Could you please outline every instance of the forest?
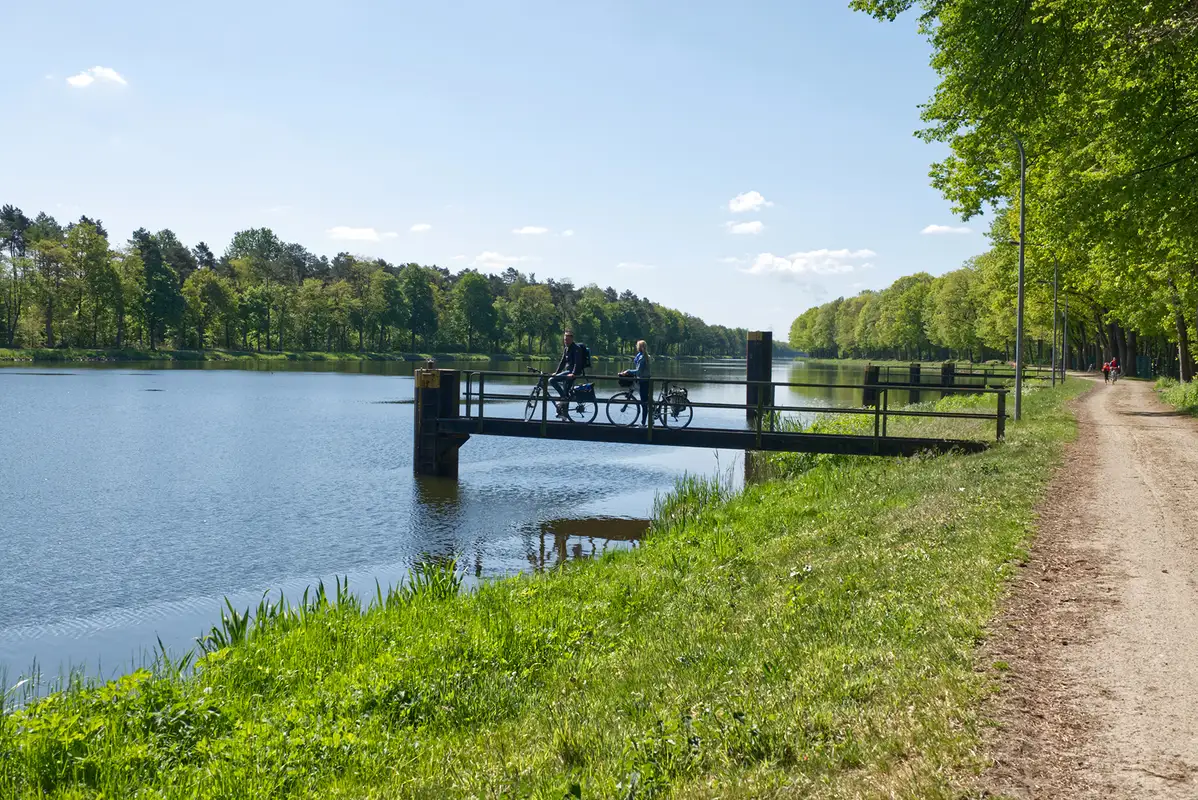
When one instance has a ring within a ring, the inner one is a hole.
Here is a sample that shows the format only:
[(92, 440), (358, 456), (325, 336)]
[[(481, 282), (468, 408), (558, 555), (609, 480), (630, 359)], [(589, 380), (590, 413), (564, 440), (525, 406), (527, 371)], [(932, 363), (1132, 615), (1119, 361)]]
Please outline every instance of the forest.
[(792, 346), (829, 355), (999, 355), (1013, 358), (1020, 217), (1020, 152), (1025, 154), (1026, 341), (1029, 360), (1037, 356), (1038, 341), (1051, 341), (1053, 273), (1058, 268), (1062, 308), (1067, 299), (1070, 364), (1087, 366), (1116, 354), (1132, 376), (1141, 355), (1157, 362), (1159, 369), (1189, 382), (1194, 376), (1193, 344), (1198, 323), (1198, 3), (1155, 0), (1097, 0), (1087, 3), (1037, 0), (852, 0), (852, 6), (882, 21), (915, 23), (930, 43), (939, 85), (922, 108), (923, 140), (948, 144), (948, 156), (932, 166), (931, 180), (965, 221), (991, 209), (990, 250), (957, 270), (935, 279), (925, 274), (904, 277), (886, 290), (835, 301), (802, 314), (792, 330)]
[[(816, 357), (848, 358), (981, 361), (995, 359), (1010, 361), (1014, 356), (1016, 313), (1014, 291), (1017, 252), (1010, 245), (995, 245), (988, 251), (972, 259), (961, 268), (936, 277), (924, 272), (902, 277), (881, 291), (869, 290), (808, 309), (795, 319), (789, 333), (791, 347)], [(1050, 268), (1048, 280), (1036, 279), (1026, 286), (1025, 338), (1028, 363), (1050, 361), (1053, 336), (1053, 291)], [(1064, 312), (1067, 300), (1074, 304), (1069, 317), (1069, 337), (1074, 366), (1096, 358), (1093, 342), (1104, 334), (1094, 322), (1095, 305), (1072, 294), (1068, 297), (1058, 288), (1059, 334), (1065, 333)], [(1158, 357), (1168, 342), (1162, 337), (1144, 339), (1143, 348)], [(1001, 214), (991, 237), (1001, 237), (1007, 222)]]
[(331, 259), (311, 253), (300, 244), (284, 242), (267, 227), (238, 231), (219, 257), (204, 241), (188, 248), (169, 228), (153, 233), (139, 228), (124, 245), (113, 245), (101, 220), (85, 216), (65, 226), (43, 212), (29, 219), (17, 206), (0, 207), (0, 345), (12, 348), (143, 348), (401, 352), (556, 353), (563, 328), (572, 327), (578, 339), (600, 354), (630, 353), (638, 339), (646, 339), (654, 353), (678, 356), (743, 356), (746, 330), (717, 326), (625, 291), (591, 285), (579, 288), (568, 280), (537, 280), (510, 267), (500, 275), (414, 264), (395, 264), (342, 252)]

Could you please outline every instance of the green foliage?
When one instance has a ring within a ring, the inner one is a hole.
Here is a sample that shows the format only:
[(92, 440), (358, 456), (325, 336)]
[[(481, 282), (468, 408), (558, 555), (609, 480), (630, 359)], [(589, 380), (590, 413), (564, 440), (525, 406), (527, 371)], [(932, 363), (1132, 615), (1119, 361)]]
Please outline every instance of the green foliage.
[(17, 207), (0, 207), (0, 347), (30, 349), (160, 347), (277, 352), (292, 349), (320, 352), (416, 352), (418, 344), (428, 352), (553, 352), (565, 327), (574, 327), (595, 353), (626, 353), (638, 339), (646, 339), (655, 353), (685, 356), (741, 356), (745, 330), (714, 326), (630, 293), (590, 286), (577, 288), (569, 281), (539, 281), (510, 268), (502, 275), (487, 275), (468, 269), (458, 273), (412, 263), (400, 265), (339, 252), (334, 258), (320, 257), (262, 227), (238, 231), (219, 259), (203, 241), (189, 250), (169, 228), (155, 233), (139, 228), (126, 246), (113, 248), (100, 222), (86, 217), (65, 228), (44, 212), (31, 221)]
[[(919, 30), (929, 41), (940, 83), (923, 110), (923, 139), (948, 144), (949, 154), (932, 168), (933, 183), (966, 219), (990, 207), (998, 212), (992, 234), (994, 249), (978, 265), (988, 302), (979, 305), (975, 334), (990, 348), (1006, 348), (1013, 314), (1013, 242), (1020, 234), (1013, 207), (1021, 184), (1017, 140), (1026, 152), (1028, 292), (1039, 294), (1058, 263), (1062, 290), (1072, 301), (1070, 345), (1083, 361), (1098, 363), (1114, 354), (1134, 370), (1136, 355), (1149, 355), (1186, 381), (1194, 374), (1192, 343), (1198, 321), (1198, 174), (1198, 9), (1191, 3), (1114, 0), (1066, 3), (1054, 0), (853, 0), (851, 6), (883, 20), (894, 20), (907, 10), (919, 10)], [(964, 331), (964, 320), (949, 325)]]
[(1198, 384), (1193, 382), (1181, 383), (1173, 379), (1159, 379), (1155, 387), (1160, 395), (1162, 400), (1182, 411), (1198, 416)]
[(688, 481), (661, 503), (653, 532), (635, 549), (538, 575), (491, 582), (463, 594), (453, 565), (434, 562), (364, 607), (338, 580), (336, 596), (305, 597), (297, 609), (265, 598), (256, 613), (227, 611), (219, 633), (187, 676), (188, 659), (173, 658), (109, 684), (57, 694), (0, 717), (0, 796), (7, 797), (570, 797), (697, 796), (962, 797), (979, 764), (979, 701), (993, 685), (974, 660), (1013, 561), (1023, 555), (1036, 503), (1074, 425), (1063, 403), (1085, 387), (1076, 382), (1027, 395), (1024, 423), (1010, 427), (1007, 443), (982, 454), (904, 459), (828, 459), (793, 477), (731, 492), (727, 481)]

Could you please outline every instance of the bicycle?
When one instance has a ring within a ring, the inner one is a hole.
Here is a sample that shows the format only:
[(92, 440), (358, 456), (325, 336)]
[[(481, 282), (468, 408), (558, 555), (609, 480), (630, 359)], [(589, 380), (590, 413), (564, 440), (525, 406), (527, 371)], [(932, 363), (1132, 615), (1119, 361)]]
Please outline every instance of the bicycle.
[(560, 398), (552, 395), (549, 391), (548, 379), (550, 374), (528, 367), (527, 372), (540, 375), (540, 379), (530, 394), (524, 410), (524, 421), (531, 421), (540, 416), (542, 403), (547, 403), (553, 405), (555, 417), (570, 422), (589, 424), (596, 418), (598, 405), (592, 384), (576, 384), (571, 386), (564, 401)]
[[(657, 400), (650, 403), (653, 416), (663, 427), (684, 428), (689, 425), (693, 417), (693, 407), (689, 402), (686, 388), (677, 386), (671, 387), (666, 381)], [(632, 379), (622, 379), (620, 385), (626, 389), (617, 393), (610, 398), (607, 405), (607, 415), (610, 422), (615, 425), (628, 427), (634, 425), (641, 415), (641, 404), (639, 397), (635, 396)]]

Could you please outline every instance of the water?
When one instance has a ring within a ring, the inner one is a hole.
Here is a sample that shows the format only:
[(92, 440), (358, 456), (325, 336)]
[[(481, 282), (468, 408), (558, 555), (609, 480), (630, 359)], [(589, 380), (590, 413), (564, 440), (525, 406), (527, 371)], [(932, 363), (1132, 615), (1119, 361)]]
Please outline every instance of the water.
[[(38, 662), (46, 674), (79, 667), (91, 675), (112, 675), (144, 662), (158, 638), (178, 652), (217, 620), (223, 596), (242, 607), (256, 603), (263, 591), (283, 589), (292, 598), (319, 580), (347, 574), (353, 586), (373, 593), (374, 583), (396, 584), (419, 559), (451, 556), (477, 581), (635, 545), (656, 496), (686, 472), (706, 474), (736, 466), (742, 453), (474, 436), (462, 449), (459, 480), (417, 479), (412, 472), (412, 363), (382, 362), (217, 365), (203, 362), (191, 365), (0, 368), (0, 670), (12, 680)], [(744, 378), (744, 363), (677, 364), (658, 361), (655, 375), (693, 380)], [(776, 381), (860, 382), (860, 372), (848, 366), (817, 370), (783, 363), (775, 368)], [(859, 391), (797, 390), (786, 400), (809, 405), (859, 404)], [(743, 402), (744, 387), (697, 384), (690, 395), (699, 402)], [(740, 427), (744, 412), (698, 409), (693, 425)], [(457, 365), (471, 369), (521, 369), (525, 364), (504, 363)], [(600, 383), (601, 396), (615, 389)], [(518, 403), (505, 409), (517, 417)]]

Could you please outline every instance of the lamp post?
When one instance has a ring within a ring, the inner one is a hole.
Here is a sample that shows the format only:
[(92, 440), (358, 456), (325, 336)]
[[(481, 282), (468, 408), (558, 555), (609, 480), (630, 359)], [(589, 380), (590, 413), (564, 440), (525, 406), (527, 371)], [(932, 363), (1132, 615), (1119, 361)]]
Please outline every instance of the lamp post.
[(1023, 145), (1018, 135), (1012, 133), (1018, 150), (1020, 164), (1019, 197), (1019, 243), (1018, 266), (1017, 313), (1014, 420), (1020, 422), (1022, 409), (1023, 355), (1025, 238), (1026, 210), (1025, 196), (1026, 182), (1026, 158)]

